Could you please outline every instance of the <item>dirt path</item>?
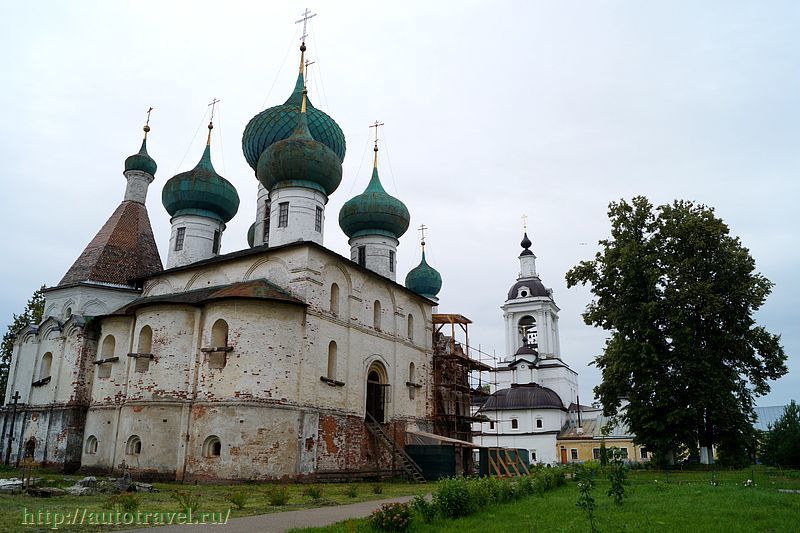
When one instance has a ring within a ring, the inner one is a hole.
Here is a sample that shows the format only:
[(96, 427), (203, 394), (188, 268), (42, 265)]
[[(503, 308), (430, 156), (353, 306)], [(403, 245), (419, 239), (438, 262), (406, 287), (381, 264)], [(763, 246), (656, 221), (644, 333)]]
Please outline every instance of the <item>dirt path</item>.
[[(281, 533), (294, 528), (313, 527), (321, 527), (352, 518), (360, 518), (368, 516), (383, 504), (393, 502), (409, 502), (414, 496), (401, 497), (350, 504), (281, 512), (230, 519), (226, 525), (189, 525), (167, 526), (153, 529), (159, 533), (201, 532), (214, 533)], [(147, 530), (139, 529), (134, 531), (140, 533)]]

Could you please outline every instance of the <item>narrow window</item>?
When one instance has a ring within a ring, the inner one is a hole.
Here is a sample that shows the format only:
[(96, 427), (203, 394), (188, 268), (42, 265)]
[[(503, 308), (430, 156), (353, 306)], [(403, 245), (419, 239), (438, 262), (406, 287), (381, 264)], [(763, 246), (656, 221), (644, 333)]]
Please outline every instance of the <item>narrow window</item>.
[(330, 312), (335, 315), (339, 315), (339, 288), (337, 284), (333, 283), (330, 290)]
[(578, 459), (578, 450), (576, 449), (572, 449), (570, 450), (571, 456), (571, 460), (573, 461), (577, 461)]
[(177, 228), (176, 232), (175, 245), (174, 250), (179, 251), (183, 249), (186, 227), (181, 227)]
[(512, 429), (518, 429), (518, 419), (514, 418), (512, 418), (511, 421), (511, 425)]
[(389, 271), (394, 273), (395, 269), (395, 252), (391, 250), (389, 252)]
[(494, 430), (495, 429), (495, 425), (494, 421), (490, 421), (489, 424), (489, 428), (490, 430)]
[(226, 365), (228, 342), (228, 336), (229, 330), (227, 322), (223, 319), (219, 319), (213, 324), (211, 334), (211, 343), (212, 351), (209, 352), (208, 357), (209, 367), (213, 369), (223, 369)]
[(327, 378), (331, 380), (336, 380), (337, 354), (337, 345), (335, 341), (330, 341), (328, 350), (327, 369)]
[(414, 337), (414, 319), (412, 314), (409, 314), (407, 320), (407, 335), (409, 339), (413, 341)]
[(288, 227), (288, 220), (289, 202), (283, 202), (279, 204), (279, 214), (278, 227)]
[(215, 230), (214, 232), (212, 248), (212, 252), (214, 255), (218, 255), (220, 251), (221, 239), (221, 233), (219, 230)]
[[(107, 335), (103, 341), (101, 348), (101, 352), (100, 359), (102, 360), (112, 358), (114, 357), (115, 349), (115, 338), (111, 335)], [(98, 373), (98, 378), (110, 378), (112, 367), (112, 362), (107, 362), (99, 364)]]
[(628, 450), (625, 446), (624, 448), (620, 448), (620, 454), (622, 459), (627, 460), (628, 458)]
[(51, 373), (52, 357), (52, 353), (47, 351), (44, 355), (41, 361), (39, 375), (39, 380), (50, 377)]
[(600, 460), (600, 449), (598, 448), (593, 448), (592, 453), (593, 459), (596, 460)]
[(317, 206), (316, 208), (315, 221), (315, 230), (318, 232), (322, 232), (323, 210), (321, 207)]
[[(409, 373), (408, 382), (413, 385), (416, 385), (416, 378), (415, 365), (413, 361), (409, 365)], [(409, 399), (414, 401), (416, 392), (416, 386), (409, 386)]]
[(147, 325), (140, 330), (139, 339), (136, 357), (135, 370), (137, 372), (147, 372), (149, 368), (152, 352), (152, 331), (151, 326)]
[(536, 420), (536, 427), (539, 428), (543, 428), (543, 420), (539, 418), (539, 419)]
[(262, 240), (264, 244), (268, 243), (269, 237), (270, 221), (271, 211), (270, 200), (266, 200), (265, 203), (263, 230)]
[(376, 300), (373, 307), (374, 315), (374, 321), (373, 325), (376, 330), (381, 330), (381, 315), (382, 315), (380, 302)]
[(126, 454), (131, 455), (138, 455), (141, 453), (142, 445), (140, 438), (135, 434), (128, 439), (126, 447)]
[(210, 458), (219, 457), (221, 454), (221, 442), (218, 436), (212, 435), (205, 439), (202, 448), (202, 453), (203, 457)]
[(96, 437), (91, 435), (86, 439), (85, 454), (96, 454), (98, 447), (98, 441)]
[(363, 267), (367, 266), (366, 265), (366, 246), (359, 246), (357, 250), (358, 254), (358, 264)]
[(645, 448), (641, 448), (640, 451), (641, 459), (647, 459), (648, 455), (647, 449)]
[(533, 451), (531, 451), (531, 463), (536, 463), (537, 461), (537, 455), (535, 450)]

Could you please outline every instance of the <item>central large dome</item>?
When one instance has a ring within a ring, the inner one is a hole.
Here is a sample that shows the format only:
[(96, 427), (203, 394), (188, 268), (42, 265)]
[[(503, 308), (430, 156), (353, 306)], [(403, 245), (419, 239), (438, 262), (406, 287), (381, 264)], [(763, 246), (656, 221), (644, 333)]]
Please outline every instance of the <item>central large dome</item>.
[[(291, 135), (297, 124), (297, 118), (300, 111), (304, 86), (304, 80), (302, 72), (298, 77), (294, 91), (284, 104), (268, 108), (254, 116), (245, 127), (242, 140), (243, 153), (249, 165), (256, 171), (260, 155), (272, 144), (285, 139)], [(313, 107), (307, 99), (307, 114), (308, 128), (313, 138), (330, 148), (342, 162), (344, 158), (346, 149), (344, 134), (336, 122), (324, 112)]]

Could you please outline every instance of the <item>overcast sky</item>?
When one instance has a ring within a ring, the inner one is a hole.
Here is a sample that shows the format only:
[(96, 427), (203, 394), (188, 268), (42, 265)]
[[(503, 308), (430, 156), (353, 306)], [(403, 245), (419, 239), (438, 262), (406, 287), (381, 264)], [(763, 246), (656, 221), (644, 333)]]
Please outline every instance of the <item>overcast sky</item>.
[[(642, 194), (658, 205), (680, 197), (711, 205), (750, 250), (760, 271), (776, 284), (757, 320), (782, 337), (791, 370), (758, 405), (785, 404), (800, 391), (800, 305), (800, 242), (797, 219), (800, 165), (799, 2), (630, 2), (313, 2), (307, 5), (316, 14), (309, 26), (310, 99), (338, 122), (348, 139), (343, 181), (328, 203), (325, 245), (346, 257), (350, 248), (336, 221), (341, 204), (364, 189), (370, 177), (370, 122), (383, 121), (380, 169), (385, 188), (408, 205), (413, 227), (428, 225), (429, 260), (443, 275), (440, 311), (461, 313), (474, 320), (470, 339), (485, 351), (505, 356), (501, 306), (518, 273), (522, 214), (527, 214), (539, 272), (560, 307), (562, 357), (579, 372), (581, 399), (589, 399), (601, 376), (589, 363), (603, 348), (604, 333), (583, 324), (580, 314), (591, 297), (586, 288), (566, 289), (564, 272), (597, 250), (597, 241), (608, 234), (607, 203)], [(292, 2), (68, 1), (0, 3), (0, 48), (5, 52), (0, 77), (0, 150), (5, 260), (1, 263), (0, 324), (2, 331), (38, 285), (54, 286), (123, 198), (123, 159), (138, 150), (147, 106), (154, 106), (148, 148), (159, 167), (146, 204), (164, 261), (169, 237), (169, 217), (160, 203), (161, 189), (170, 176), (193, 167), (201, 155), (209, 100), (221, 98), (212, 156), (216, 169), (237, 187), (242, 205), (223, 237), (223, 253), (246, 248), (246, 231), (255, 218), (257, 183), (241, 152), (241, 134), (249, 118), (266, 107), (282, 103), (292, 90), (297, 72), (299, 27), (293, 23), (307, 4)], [(398, 250), (399, 282), (419, 261), (418, 232), (409, 229)]]

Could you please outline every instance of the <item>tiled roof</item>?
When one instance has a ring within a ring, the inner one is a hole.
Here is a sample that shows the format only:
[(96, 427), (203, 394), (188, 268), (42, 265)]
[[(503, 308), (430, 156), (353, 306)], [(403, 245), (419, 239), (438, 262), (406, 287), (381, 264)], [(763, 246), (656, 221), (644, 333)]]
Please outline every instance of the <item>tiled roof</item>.
[(199, 305), (213, 300), (230, 299), (256, 299), (278, 301), (296, 305), (307, 306), (305, 302), (293, 296), (285, 290), (264, 279), (242, 282), (219, 286), (207, 287), (183, 292), (146, 297), (137, 299), (117, 310), (114, 314), (128, 314), (143, 306), (158, 304), (176, 304)]
[(59, 284), (61, 286), (84, 281), (92, 281), (125, 285), (130, 284), (131, 280), (148, 276), (162, 271), (163, 267), (154, 238), (146, 207), (141, 203), (130, 201), (123, 201), (84, 250), (65, 275)]

